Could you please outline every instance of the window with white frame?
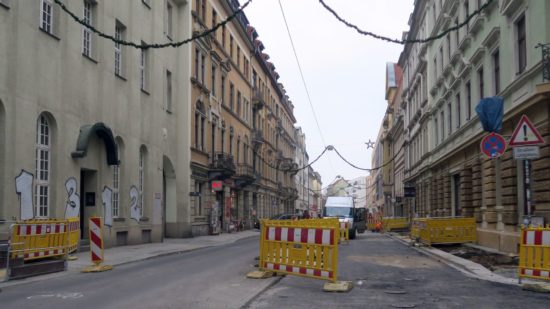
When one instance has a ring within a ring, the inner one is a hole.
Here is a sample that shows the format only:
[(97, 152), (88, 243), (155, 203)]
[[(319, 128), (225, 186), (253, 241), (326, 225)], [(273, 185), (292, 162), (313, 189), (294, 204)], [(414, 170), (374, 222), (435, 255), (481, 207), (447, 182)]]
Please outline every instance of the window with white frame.
[(165, 15), (166, 13), (165, 20), (165, 33), (166, 35), (170, 40), (173, 36), (173, 6), (170, 1), (166, 0), (165, 2), (166, 4), (166, 8)]
[(517, 74), (521, 74), (525, 69), (527, 65), (527, 61), (526, 38), (526, 28), (525, 15), (523, 15), (515, 22), (516, 34), (516, 38), (517, 60), (517, 67), (518, 71)]
[(113, 168), (112, 192), (112, 216), (116, 218), (117, 217), (119, 217), (119, 207), (120, 203), (119, 196), (120, 174), (120, 169), (119, 165), (114, 165)]
[(469, 81), (468, 80), (465, 84), (466, 104), (465, 108), (466, 116), (466, 121), (469, 121), (471, 118), (471, 82)]
[[(84, 56), (91, 57), (92, 55), (92, 31), (87, 27), (83, 25), (83, 41), (82, 52)], [(93, 23), (95, 2), (88, 0), (84, 0), (83, 19), (86, 24), (93, 26)]]
[(38, 118), (37, 125), (36, 152), (36, 168), (35, 191), (35, 206), (36, 208), (35, 213), (37, 218), (47, 218), (49, 215), (49, 199), (50, 193), (49, 189), (51, 161), (51, 132), (49, 123), (47, 119), (43, 114)]
[[(116, 75), (121, 76), (123, 75), (124, 55), (123, 45), (117, 42), (115, 42), (115, 63), (114, 67)], [(125, 26), (117, 20), (116, 22), (115, 29), (115, 39), (119, 40), (123, 40), (124, 38)]]
[(172, 88), (172, 73), (168, 70), (166, 70), (166, 98), (165, 107), (167, 112), (171, 112), (172, 110), (172, 95), (173, 97)]
[(139, 157), (139, 168), (138, 172), (139, 178), (139, 210), (140, 216), (143, 216), (144, 210), (144, 205), (145, 173), (145, 155), (146, 157), (144, 145), (140, 148)]
[(40, 28), (46, 32), (52, 34), (53, 34), (53, 0), (41, 0), (40, 3)]

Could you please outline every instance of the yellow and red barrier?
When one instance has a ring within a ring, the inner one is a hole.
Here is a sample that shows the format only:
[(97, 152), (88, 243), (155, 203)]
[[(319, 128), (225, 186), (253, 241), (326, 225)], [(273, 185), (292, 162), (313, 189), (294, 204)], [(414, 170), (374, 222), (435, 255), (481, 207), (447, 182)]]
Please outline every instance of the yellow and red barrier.
[(345, 242), (349, 244), (349, 239), (350, 241), (349, 234), (349, 222), (345, 221), (346, 222), (340, 222), (339, 236), (340, 242)]
[(382, 220), (383, 224), (382, 225), (385, 232), (388, 232), (394, 230), (404, 230), (409, 229), (409, 227), (410, 223), (408, 218), (404, 217), (384, 217)]
[(411, 234), (410, 232), (411, 238), (427, 245), (475, 242), (477, 234), (475, 218), (457, 217), (434, 217), (432, 218), (414, 218), (412, 223)]
[(522, 278), (532, 278), (537, 279), (550, 280), (550, 226), (545, 228), (539, 227), (531, 227), (522, 229), (519, 254), (518, 277), (520, 284)]
[(68, 253), (70, 253), (75, 252), (78, 248), (79, 241), (80, 239), (80, 219), (81, 218), (77, 217), (75, 218), (71, 218), (67, 219), (68, 223), (68, 249), (67, 247)]
[(22, 223), (13, 224), (12, 229), (11, 238), (10, 242), (11, 246), (11, 258), (22, 258), (26, 261), (31, 260), (51, 257), (62, 256), (67, 253), (68, 235), (68, 222), (65, 220), (29, 220)]
[(262, 220), (262, 228), (260, 242), (260, 269), (269, 270), (274, 272), (326, 280), (333, 282), (337, 281), (338, 258), (339, 220), (334, 219), (289, 220)]

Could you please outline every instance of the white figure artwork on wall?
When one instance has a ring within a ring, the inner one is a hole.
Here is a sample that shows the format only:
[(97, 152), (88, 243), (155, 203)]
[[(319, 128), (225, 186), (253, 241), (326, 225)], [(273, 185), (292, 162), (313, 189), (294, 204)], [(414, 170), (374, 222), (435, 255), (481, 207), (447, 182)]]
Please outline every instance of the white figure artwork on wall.
[(34, 215), (33, 210), (34, 210), (33, 203), (33, 187), (32, 189), (34, 175), (24, 170), (21, 170), (20, 174), (15, 178), (16, 188), (16, 192), (19, 196), (20, 208), (20, 220), (26, 220), (33, 219)]
[(66, 181), (65, 185), (68, 196), (67, 199), (65, 211), (65, 219), (79, 217), (80, 213), (80, 198), (77, 192), (77, 181), (75, 177), (71, 177)]
[(139, 222), (139, 221), (141, 217), (139, 205), (139, 192), (136, 186), (131, 186), (130, 191), (130, 218), (131, 218)]
[(107, 226), (111, 227), (112, 225), (113, 218), (112, 217), (112, 190), (107, 186), (105, 186), (102, 193), (102, 199), (104, 215), (104, 225)]

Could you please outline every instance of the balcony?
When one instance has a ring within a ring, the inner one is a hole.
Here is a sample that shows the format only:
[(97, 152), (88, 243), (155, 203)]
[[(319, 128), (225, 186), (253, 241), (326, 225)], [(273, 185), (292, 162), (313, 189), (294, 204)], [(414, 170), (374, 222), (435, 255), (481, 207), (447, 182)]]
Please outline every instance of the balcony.
[(209, 167), (210, 167), (209, 175), (209, 179), (213, 180), (214, 179), (221, 180), (226, 179), (234, 175), (236, 171), (236, 167), (232, 155), (226, 153), (218, 152), (211, 158)]
[(277, 122), (276, 128), (279, 132), (280, 133), (285, 130), (284, 129), (282, 122), (282, 119), (278, 119)]
[(252, 131), (252, 143), (255, 150), (258, 150), (259, 146), (264, 142), (262, 130), (256, 129)]
[(244, 163), (246, 164), (238, 164), (237, 166), (236, 173), (234, 177), (236, 186), (240, 188), (244, 188), (244, 187), (252, 184), (258, 180), (259, 176), (259, 175), (250, 164)]
[(263, 98), (263, 93), (256, 87), (253, 88), (252, 101), (253, 109), (256, 110), (260, 110), (264, 107), (265, 103), (264, 99)]
[(289, 200), (296, 200), (298, 197), (298, 191), (296, 188), (286, 185), (284, 186), (283, 187), (281, 193), (282, 197)]

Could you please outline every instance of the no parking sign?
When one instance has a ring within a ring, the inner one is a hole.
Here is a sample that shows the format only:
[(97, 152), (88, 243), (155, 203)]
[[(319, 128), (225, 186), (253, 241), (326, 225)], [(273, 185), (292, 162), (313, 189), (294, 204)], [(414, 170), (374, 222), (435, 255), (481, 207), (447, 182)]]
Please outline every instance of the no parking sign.
[(505, 152), (506, 148), (506, 142), (502, 135), (495, 133), (490, 133), (482, 139), (480, 146), (483, 153), (490, 158), (497, 158), (501, 156)]

